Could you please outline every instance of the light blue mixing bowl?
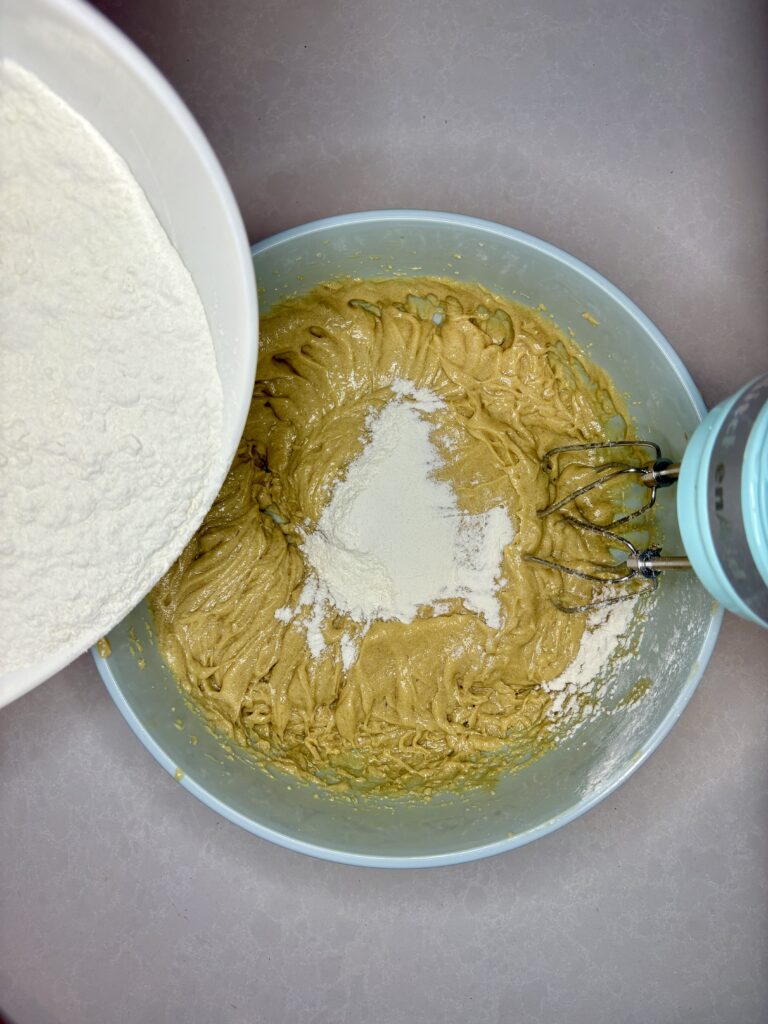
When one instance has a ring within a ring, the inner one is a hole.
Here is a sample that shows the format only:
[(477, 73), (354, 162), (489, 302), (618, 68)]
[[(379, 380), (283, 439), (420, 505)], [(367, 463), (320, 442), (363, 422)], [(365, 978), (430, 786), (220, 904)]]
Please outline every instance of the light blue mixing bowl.
[[(583, 726), (573, 737), (523, 770), (502, 779), (495, 791), (441, 796), (425, 804), (385, 801), (345, 802), (279, 774), (271, 775), (223, 748), (181, 696), (147, 634), (148, 608), (142, 604), (108, 636), (112, 651), (107, 661), (94, 654), (98, 668), (117, 706), (145, 746), (181, 785), (223, 816), (254, 833), (293, 850), (350, 864), (395, 867), (435, 866), (472, 860), (509, 850), (548, 833), (576, 818), (617, 788), (661, 742), (688, 703), (710, 656), (723, 615), (692, 574), (667, 574), (648, 610), (648, 621), (635, 656), (624, 661), (611, 679), (606, 701), (617, 709)], [(302, 226), (261, 242), (253, 251), (262, 311), (284, 296), (337, 276), (441, 275), (484, 284), (489, 289), (535, 306), (542, 302), (564, 331), (569, 328), (628, 396), (639, 434), (659, 442), (666, 456), (677, 460), (706, 409), (683, 364), (657, 329), (625, 295), (585, 264), (538, 239), (493, 223), (455, 215), (416, 211), (387, 211), (346, 215)], [(660, 510), (669, 552), (680, 548), (673, 499), (661, 491)], [(620, 703), (636, 683), (647, 677), (654, 683), (639, 702)]]

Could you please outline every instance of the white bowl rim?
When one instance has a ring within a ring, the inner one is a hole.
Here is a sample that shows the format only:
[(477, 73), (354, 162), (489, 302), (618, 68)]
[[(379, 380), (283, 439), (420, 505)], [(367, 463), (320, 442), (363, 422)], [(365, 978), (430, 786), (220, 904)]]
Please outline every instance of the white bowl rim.
[[(518, 848), (553, 832), (581, 816), (618, 789), (647, 759), (666, 737), (690, 700), (709, 662), (723, 619), (723, 608), (715, 604), (706, 635), (689, 677), (656, 730), (622, 769), (565, 811), (517, 835), (464, 850), (418, 856), (386, 856), (363, 854), (307, 842), (265, 826), (233, 809), (185, 772), (179, 783), (206, 805), (233, 823), (258, 836), (290, 850), (333, 862), (365, 867), (394, 868), (439, 867), (474, 861)], [(534, 236), (490, 221), (453, 213), (418, 210), (380, 210), (347, 214), (309, 222), (274, 235), (251, 247), (253, 256), (263, 253), (285, 241), (352, 224), (400, 222), (416, 222), (474, 228), (516, 241), (544, 254), (584, 276), (618, 303), (641, 327), (674, 368), (687, 391), (700, 419), (706, 414), (706, 406), (688, 371), (671, 345), (652, 322), (624, 293), (591, 267), (557, 247)], [(171, 775), (175, 776), (178, 767), (147, 730), (129, 704), (109, 664), (94, 648), (92, 654), (98, 670), (112, 698), (133, 731), (149, 751)]]

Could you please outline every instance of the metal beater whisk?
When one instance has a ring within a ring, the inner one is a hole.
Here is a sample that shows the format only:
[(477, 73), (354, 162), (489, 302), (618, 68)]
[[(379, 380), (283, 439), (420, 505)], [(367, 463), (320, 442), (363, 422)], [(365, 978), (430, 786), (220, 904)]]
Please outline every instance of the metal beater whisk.
[[(617, 533), (616, 529), (640, 518), (655, 504), (658, 491), (676, 483), (681, 466), (662, 457), (660, 448), (654, 442), (636, 441), (614, 441), (608, 442), (575, 444), (557, 447), (546, 452), (542, 460), (542, 467), (556, 484), (559, 477), (558, 460), (561, 455), (598, 452), (619, 449), (653, 452), (653, 458), (642, 462), (607, 461), (597, 464), (569, 463), (581, 469), (593, 472), (595, 477), (536, 513), (542, 519), (557, 514), (573, 526), (602, 536), (619, 550), (628, 552), (625, 560), (609, 563), (589, 562), (589, 571), (532, 555), (525, 556), (526, 560), (560, 572), (565, 575), (586, 580), (607, 587), (624, 586), (632, 580), (643, 579), (648, 585), (627, 589), (624, 593), (598, 597), (586, 603), (568, 605), (555, 600), (556, 607), (567, 613), (578, 613), (620, 602), (656, 589), (660, 572), (669, 569), (690, 569), (690, 562), (685, 557), (663, 557), (659, 547), (648, 547), (641, 550), (627, 538)], [(573, 514), (569, 509), (577, 505), (580, 499), (601, 488), (620, 482), (622, 478), (636, 481), (648, 488), (648, 498), (637, 508), (605, 524), (599, 524)]]

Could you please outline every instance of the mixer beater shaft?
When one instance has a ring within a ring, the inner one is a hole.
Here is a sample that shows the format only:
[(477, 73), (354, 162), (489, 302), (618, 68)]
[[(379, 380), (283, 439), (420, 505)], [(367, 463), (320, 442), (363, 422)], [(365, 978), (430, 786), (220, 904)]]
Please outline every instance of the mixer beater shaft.
[[(678, 480), (680, 465), (663, 458), (659, 446), (648, 441), (613, 441), (573, 444), (552, 448), (543, 455), (541, 466), (556, 482), (559, 476), (556, 469), (559, 456), (595, 453), (614, 449), (641, 450), (652, 453), (653, 458), (640, 464), (617, 461), (606, 461), (594, 466), (579, 466), (595, 473), (594, 479), (574, 489), (537, 512), (540, 519), (556, 514), (575, 527), (604, 536), (612, 545), (627, 552), (626, 560), (609, 563), (590, 563), (590, 572), (560, 562), (531, 555), (524, 556), (527, 561), (558, 571), (562, 574), (607, 586), (624, 585), (635, 579), (647, 580), (647, 585), (633, 588), (621, 594), (600, 597), (587, 603), (567, 605), (555, 600), (556, 607), (567, 613), (579, 613), (630, 599), (656, 589), (660, 571), (690, 569), (688, 558), (673, 556), (662, 556), (660, 547), (649, 547), (641, 550), (627, 538), (615, 532), (616, 528), (637, 520), (653, 507), (659, 490), (672, 485)], [(647, 501), (604, 526), (578, 517), (566, 509), (591, 493), (619, 481), (622, 477), (644, 485), (650, 492)]]

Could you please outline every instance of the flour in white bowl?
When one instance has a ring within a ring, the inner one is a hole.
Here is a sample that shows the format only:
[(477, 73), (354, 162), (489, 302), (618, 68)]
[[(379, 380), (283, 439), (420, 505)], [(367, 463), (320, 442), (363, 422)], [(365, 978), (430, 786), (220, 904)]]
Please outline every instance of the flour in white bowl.
[(127, 166), (93, 127), (32, 75), (10, 61), (0, 62), (0, 674), (67, 652), (74, 658), (136, 604), (173, 560), (202, 514), (221, 441), (222, 395), (209, 328), (195, 285)]
[[(476, 516), (460, 511), (452, 485), (434, 477), (441, 460), (430, 436), (434, 426), (427, 417), (441, 408), (443, 403), (431, 392), (397, 380), (392, 386), (393, 398), (385, 407), (367, 418), (368, 440), (363, 452), (349, 465), (345, 477), (337, 483), (315, 529), (306, 535), (301, 546), (311, 569), (296, 610), (305, 609), (304, 623), (311, 652), (317, 656), (325, 647), (322, 626), (327, 612), (340, 611), (364, 626), (377, 619), (412, 622), (421, 607), (430, 606), (437, 615), (446, 599), (457, 598), (494, 628), (501, 626), (497, 594), (504, 548), (514, 539), (513, 529), (506, 509), (498, 507)], [(341, 648), (345, 670), (357, 658), (354, 641), (346, 636)], [(289, 609), (278, 609), (278, 617), (284, 621), (292, 616)]]

